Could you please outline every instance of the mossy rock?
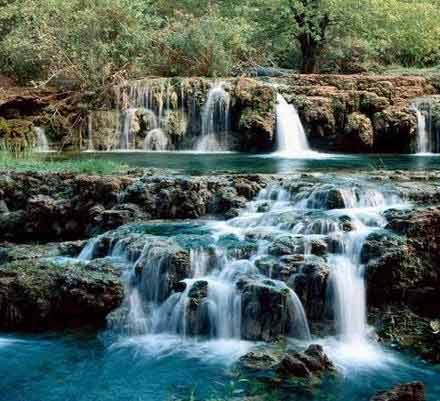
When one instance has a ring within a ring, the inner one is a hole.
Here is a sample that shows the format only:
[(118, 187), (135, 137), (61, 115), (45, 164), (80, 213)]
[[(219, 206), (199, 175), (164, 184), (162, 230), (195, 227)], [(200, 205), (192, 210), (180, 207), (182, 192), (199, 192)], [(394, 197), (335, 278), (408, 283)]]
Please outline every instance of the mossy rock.
[(15, 153), (21, 153), (34, 147), (36, 143), (36, 135), (32, 121), (16, 119), (8, 120), (0, 117), (0, 142), (4, 148)]
[(123, 288), (117, 271), (91, 269), (86, 265), (77, 263), (65, 264), (57, 264), (46, 259), (29, 259), (8, 263), (0, 267), (0, 327), (4, 329), (15, 330), (35, 331), (51, 329), (63, 329), (69, 327), (77, 327), (87, 325), (104, 325), (107, 314), (120, 305), (123, 297)]

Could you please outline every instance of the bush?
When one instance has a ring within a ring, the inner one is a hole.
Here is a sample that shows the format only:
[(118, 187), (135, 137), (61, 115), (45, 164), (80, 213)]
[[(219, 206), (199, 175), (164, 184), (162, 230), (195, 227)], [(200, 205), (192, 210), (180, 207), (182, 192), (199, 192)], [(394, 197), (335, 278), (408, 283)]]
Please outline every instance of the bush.
[(15, 28), (10, 31), (0, 43), (0, 69), (14, 74), (22, 82), (33, 80), (55, 80), (73, 83), (83, 87), (99, 86), (105, 83), (122, 70), (135, 70), (150, 44), (152, 34), (160, 21), (151, 10), (146, 1), (138, 0), (96, 0), (85, 2), (81, 0), (24, 0), (14, 2), (0, 9), (0, 25), (13, 21)]
[(194, 17), (193, 15), (179, 13), (158, 36), (158, 44), (156, 58), (153, 62), (155, 72), (161, 75), (174, 76), (178, 75), (217, 76), (229, 75), (239, 65), (250, 61), (257, 54), (249, 42), (252, 32), (252, 26), (238, 18), (225, 18), (217, 14), (207, 15), (200, 17)]

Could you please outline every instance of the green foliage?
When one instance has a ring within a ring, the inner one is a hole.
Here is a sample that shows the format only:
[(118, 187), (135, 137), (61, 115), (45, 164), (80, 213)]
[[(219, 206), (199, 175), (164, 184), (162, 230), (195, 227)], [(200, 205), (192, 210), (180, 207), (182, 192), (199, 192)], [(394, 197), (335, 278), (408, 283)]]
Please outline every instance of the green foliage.
[(21, 172), (56, 172), (61, 173), (65, 172), (87, 174), (97, 174), (108, 175), (125, 172), (128, 168), (126, 165), (112, 161), (95, 159), (81, 160), (68, 159), (68, 160), (47, 159), (29, 152), (18, 154), (14, 154), (4, 150), (0, 150), (0, 170), (11, 170)]
[(114, 74), (124, 69), (132, 69), (142, 60), (152, 38), (151, 32), (158, 24), (157, 18), (151, 13), (149, 3), (142, 0), (25, 0), (14, 2), (0, 9), (0, 26), (14, 20), (15, 29), (11, 29), (0, 43), (0, 68), (15, 74), (21, 80), (57, 78), (59, 80), (79, 82), (81, 86), (99, 86), (106, 83)]
[(167, 27), (160, 36), (159, 54), (156, 59), (160, 62), (154, 66), (159, 75), (176, 75), (219, 76), (230, 75), (234, 67), (251, 59), (255, 52), (250, 43), (250, 38), (252, 34), (252, 27), (238, 18), (226, 18), (215, 14), (198, 17), (188, 14), (179, 14)]
[(244, 71), (249, 66), (262, 65), (305, 70), (342, 73), (371, 71), (380, 72), (383, 66), (396, 65), (407, 67), (433, 67), (440, 64), (440, 3), (435, 0), (156, 0), (0, 0), (0, 72), (15, 76), (23, 83), (41, 81), (64, 86), (74, 85), (84, 88), (95, 88), (125, 78), (153, 75), (218, 76)]

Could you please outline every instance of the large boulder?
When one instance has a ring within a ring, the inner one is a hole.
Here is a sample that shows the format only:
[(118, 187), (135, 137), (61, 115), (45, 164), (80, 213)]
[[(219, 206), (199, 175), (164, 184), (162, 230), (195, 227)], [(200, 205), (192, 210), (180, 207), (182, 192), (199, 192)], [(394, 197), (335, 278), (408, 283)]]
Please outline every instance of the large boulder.
[(10, 330), (27, 330), (34, 331), (91, 325), (99, 326), (104, 324), (107, 314), (119, 306), (123, 298), (123, 289), (117, 269), (101, 271), (79, 264), (56, 264), (46, 260), (37, 261), (29, 259), (5, 264), (0, 266), (0, 328)]
[(425, 387), (423, 383), (419, 382), (412, 382), (414, 383), (401, 384), (397, 385), (390, 390), (377, 393), (370, 401), (426, 401), (425, 392)]
[(301, 334), (302, 327), (295, 327), (295, 323), (299, 320), (298, 312), (295, 308), (292, 299), (291, 290), (286, 287), (280, 287), (270, 280), (264, 281), (254, 281), (238, 282), (242, 293), (242, 303), (241, 307), (242, 321), (241, 333), (243, 338), (249, 340), (259, 340), (270, 341), (277, 337), (292, 334)]
[(365, 115), (359, 112), (355, 112), (347, 116), (347, 123), (346, 123), (343, 136), (338, 137), (338, 142), (337, 146), (343, 149), (351, 149), (357, 153), (362, 153), (371, 152), (373, 148), (375, 139), (373, 126), (371, 120)]
[(284, 391), (303, 393), (305, 391), (310, 394), (310, 389), (321, 382), (324, 377), (337, 373), (337, 370), (320, 345), (312, 344), (304, 352), (298, 352), (294, 350), (260, 350), (252, 351), (241, 357), (239, 361), (239, 367), (241, 371), (252, 378), (266, 383), (273, 384)]

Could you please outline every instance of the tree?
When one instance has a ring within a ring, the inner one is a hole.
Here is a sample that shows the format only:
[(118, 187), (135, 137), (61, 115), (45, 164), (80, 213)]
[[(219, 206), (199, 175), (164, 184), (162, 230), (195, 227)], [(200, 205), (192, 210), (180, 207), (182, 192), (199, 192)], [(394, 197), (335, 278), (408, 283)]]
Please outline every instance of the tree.
[(287, 0), (288, 9), (292, 15), (297, 27), (296, 34), (296, 38), (299, 44), (302, 54), (302, 62), (301, 71), (306, 74), (319, 73), (319, 65), (322, 52), (326, 43), (328, 33), (332, 20), (329, 9), (324, 5), (322, 0)]

